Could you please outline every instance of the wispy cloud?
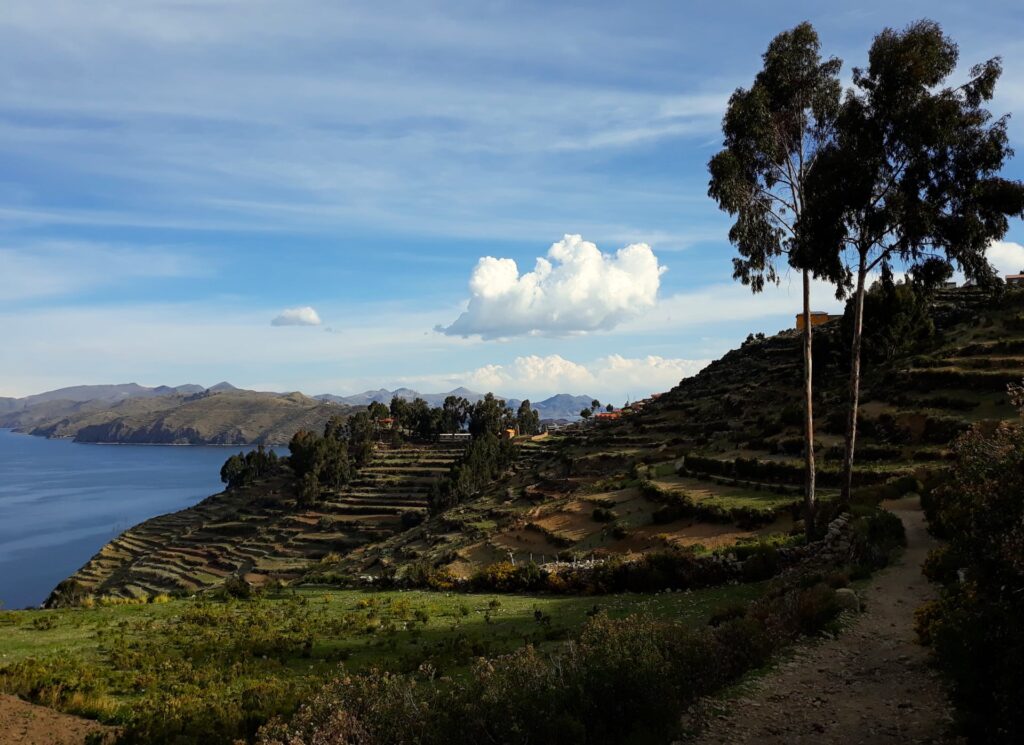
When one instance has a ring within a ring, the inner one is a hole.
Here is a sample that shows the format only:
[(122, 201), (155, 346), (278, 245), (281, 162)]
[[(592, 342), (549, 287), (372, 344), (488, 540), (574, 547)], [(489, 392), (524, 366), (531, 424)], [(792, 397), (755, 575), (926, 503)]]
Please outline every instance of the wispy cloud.
[(11, 248), (0, 246), (0, 264), (3, 268), (3, 280), (0, 284), (0, 302), (14, 302), (39, 298), (54, 298), (113, 285), (126, 281), (151, 278), (179, 278), (199, 276), (209, 271), (209, 263), (198, 260), (184, 249), (157, 248), (153, 249), (69, 241), (47, 241)]

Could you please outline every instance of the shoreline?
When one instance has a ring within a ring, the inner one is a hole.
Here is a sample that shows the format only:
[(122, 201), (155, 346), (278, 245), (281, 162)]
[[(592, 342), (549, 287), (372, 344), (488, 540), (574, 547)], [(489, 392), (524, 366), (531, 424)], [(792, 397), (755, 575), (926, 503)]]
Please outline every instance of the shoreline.
[(287, 443), (262, 443), (258, 442), (236, 443), (188, 443), (166, 442), (130, 442), (108, 441), (80, 441), (72, 437), (51, 437), (23, 431), (13, 428), (6, 428), (0, 427), (0, 431), (22, 436), (33, 437), (54, 441), (66, 441), (74, 444), (89, 445), (144, 447), (216, 447), (229, 448), (242, 447), (240, 448), (263, 446), (270, 449), (279, 448), (287, 448)]

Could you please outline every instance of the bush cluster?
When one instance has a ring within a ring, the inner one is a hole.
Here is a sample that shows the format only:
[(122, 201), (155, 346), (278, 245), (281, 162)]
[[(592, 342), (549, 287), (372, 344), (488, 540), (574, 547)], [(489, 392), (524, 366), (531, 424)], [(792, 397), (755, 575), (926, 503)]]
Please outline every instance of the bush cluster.
[[(732, 459), (723, 459), (690, 453), (685, 456), (681, 472), (697, 475), (705, 474), (733, 479), (792, 486), (794, 492), (799, 491), (805, 477), (804, 464), (739, 457)], [(853, 478), (855, 485), (877, 483), (892, 477), (892, 471), (860, 468), (854, 471)], [(842, 473), (839, 469), (820, 468), (817, 473), (818, 485), (824, 487), (835, 487), (840, 485)]]
[(932, 555), (924, 566), (929, 578), (942, 584), (940, 599), (919, 611), (917, 628), (923, 641), (931, 644), (938, 665), (952, 682), (952, 698), (958, 709), (960, 725), (971, 741), (1012, 744), (1024, 740), (1024, 709), (1019, 705), (1024, 692), (1024, 626), (1020, 623), (1024, 615), (1024, 429), (1004, 425), (989, 435), (974, 430), (960, 438), (954, 446), (957, 459), (949, 482), (927, 494), (924, 504), (932, 531), (949, 542)]
[(643, 615), (614, 620), (601, 613), (589, 619), (577, 638), (550, 657), (530, 645), (510, 655), (477, 661), (466, 676), (439, 680), (428, 666), (406, 676), (374, 671), (363, 675), (343, 675), (315, 695), (290, 722), (277, 721), (260, 730), (260, 745), (321, 745), (406, 743), (459, 745), (463, 743), (642, 743), (666, 742), (677, 731), (682, 713), (697, 698), (729, 684), (749, 669), (763, 665), (773, 653), (802, 634), (814, 633), (833, 621), (838, 612), (834, 591), (822, 582), (805, 588), (796, 583), (777, 587), (763, 599), (701, 630)]
[(246, 453), (241, 452), (236, 455), (230, 456), (221, 468), (220, 475), (221, 481), (226, 484), (228, 489), (238, 488), (254, 481), (279, 473), (281, 464), (277, 454), (272, 450), (265, 450), (264, 445), (259, 445), (256, 449)]
[(710, 523), (733, 524), (746, 529), (756, 527), (773, 522), (780, 513), (792, 511), (798, 507), (798, 502), (774, 510), (762, 509), (755, 507), (727, 507), (707, 501), (695, 500), (684, 492), (663, 489), (648, 479), (640, 483), (641, 493), (649, 500), (662, 503), (661, 507), (653, 513), (652, 519), (657, 524), (665, 524), (685, 518), (691, 518)]

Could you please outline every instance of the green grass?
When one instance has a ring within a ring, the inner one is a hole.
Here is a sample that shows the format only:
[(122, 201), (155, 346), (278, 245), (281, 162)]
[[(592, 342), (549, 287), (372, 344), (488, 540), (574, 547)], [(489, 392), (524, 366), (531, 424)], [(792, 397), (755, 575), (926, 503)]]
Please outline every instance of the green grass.
[(290, 712), (297, 700), (336, 674), (341, 664), (351, 671), (373, 668), (412, 672), (426, 663), (442, 675), (461, 675), (475, 657), (502, 654), (528, 644), (552, 650), (569, 639), (596, 610), (617, 618), (640, 612), (702, 626), (717, 609), (759, 596), (761, 584), (722, 587), (698, 592), (588, 597), (464, 594), (417, 591), (369, 592), (306, 588), (247, 601), (178, 600), (157, 604), (0, 613), (0, 689), (58, 708), (115, 723), (155, 728), (168, 713), (201, 722), (212, 716), (231, 722), (224, 731), (234, 737), (255, 721)]

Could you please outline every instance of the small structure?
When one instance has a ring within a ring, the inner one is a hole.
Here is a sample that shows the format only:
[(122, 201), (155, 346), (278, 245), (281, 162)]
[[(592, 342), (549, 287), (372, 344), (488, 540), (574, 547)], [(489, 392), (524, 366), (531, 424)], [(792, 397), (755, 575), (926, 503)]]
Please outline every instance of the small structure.
[(1005, 281), (1008, 286), (1020, 287), (1024, 287), (1024, 272), (1019, 274), (1013, 274), (1005, 276)]
[[(809, 315), (810, 315), (811, 328), (825, 323), (834, 318), (826, 312), (820, 311), (811, 311)], [(803, 313), (796, 314), (796, 330), (801, 332), (804, 328), (804, 318)]]
[(467, 442), (472, 439), (472, 435), (467, 432), (457, 432), (455, 433), (442, 433), (438, 435), (438, 442)]
[(392, 430), (395, 426), (395, 419), (390, 417), (378, 419), (377, 421), (378, 427), (382, 430)]
[(513, 440), (517, 435), (517, 430), (513, 428), (505, 428), (502, 433), (502, 439), (507, 440)]
[(615, 420), (621, 417), (621, 411), (615, 411), (609, 412), (599, 412), (594, 415), (595, 420), (602, 421)]
[(945, 289), (953, 289), (957, 288), (957, 282), (952, 280), (951, 281), (947, 281), (942, 284)]

